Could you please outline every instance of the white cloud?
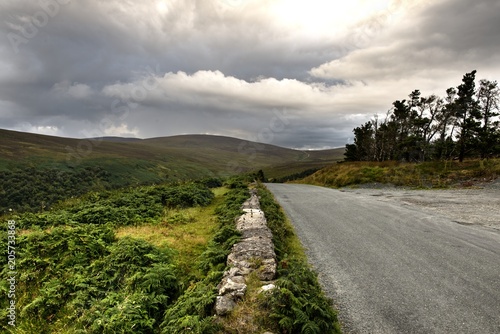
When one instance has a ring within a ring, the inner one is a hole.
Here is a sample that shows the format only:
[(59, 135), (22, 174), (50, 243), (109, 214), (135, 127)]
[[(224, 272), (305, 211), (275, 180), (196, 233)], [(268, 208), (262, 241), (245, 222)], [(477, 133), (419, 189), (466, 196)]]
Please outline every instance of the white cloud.
[[(252, 110), (260, 108), (268, 108), (279, 107), (305, 111), (309, 110), (319, 112), (331, 112), (337, 101), (343, 101), (343, 97), (339, 94), (344, 92), (346, 88), (341, 86), (328, 86), (322, 83), (307, 83), (294, 79), (285, 79), (265, 78), (255, 82), (251, 82), (231, 76), (227, 76), (219, 71), (199, 71), (190, 75), (184, 72), (168, 73), (161, 77), (156, 77), (151, 85), (149, 90), (143, 79), (132, 83), (118, 83), (104, 87), (102, 91), (104, 95), (117, 98), (125, 96), (131, 97), (130, 102), (138, 103), (161, 102), (168, 103), (172, 101), (183, 104), (204, 105), (208, 108), (213, 107), (229, 110)], [(134, 99), (135, 94), (138, 98)]]
[(63, 97), (70, 97), (76, 99), (85, 99), (89, 97), (93, 94), (91, 87), (85, 84), (77, 83), (71, 83), (68, 81), (64, 81), (54, 84), (52, 92), (58, 96)]
[(130, 129), (128, 124), (123, 123), (122, 124), (109, 126), (108, 128), (104, 129), (103, 135), (105, 136), (132, 137), (139, 137), (139, 129), (135, 128)]
[[(500, 77), (500, 44), (487, 42), (498, 39), (498, 33), (492, 24), (500, 18), (499, 12), (494, 10), (492, 6), (500, 7), (499, 3), (487, 0), (476, 2), (455, 2), (447, 0), (434, 2), (424, 2), (404, 5), (387, 20), (383, 29), (373, 38), (342, 56), (310, 69), (310, 74), (316, 78), (341, 80), (346, 83), (344, 97), (354, 105), (357, 95), (361, 103), (367, 103), (363, 109), (360, 105), (359, 111), (375, 111), (377, 103), (375, 96), (389, 108), (395, 99), (404, 99), (413, 89), (420, 89), (424, 95), (436, 94), (442, 96), (448, 87), (456, 87), (460, 82), (462, 75), (475, 69), (478, 70), (478, 77), (496, 78)], [(484, 21), (478, 21), (478, 17), (483, 17)]]
[(24, 132), (36, 133), (46, 135), (56, 136), (60, 136), (61, 135), (61, 131), (60, 130), (57, 126), (53, 125), (35, 125), (28, 123), (24, 123), (19, 125), (16, 129), (16, 130)]

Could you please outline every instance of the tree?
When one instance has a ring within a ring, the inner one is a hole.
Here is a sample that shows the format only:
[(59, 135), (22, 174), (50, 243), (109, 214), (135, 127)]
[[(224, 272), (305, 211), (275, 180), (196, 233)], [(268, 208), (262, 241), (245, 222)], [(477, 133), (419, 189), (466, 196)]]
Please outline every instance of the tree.
[(480, 131), (480, 142), (481, 158), (483, 159), (490, 154), (494, 154), (497, 149), (498, 151), (498, 143), (500, 140), (498, 133), (499, 121), (494, 118), (500, 115), (498, 112), (499, 108), (500, 90), (496, 81), (491, 81), (484, 79), (480, 81), (480, 86), (478, 90), (478, 99), (481, 115), (482, 113), (482, 127)]
[(383, 121), (379, 121), (378, 115), (362, 126), (354, 129), (355, 138), (354, 143), (346, 146), (346, 160), (355, 161), (382, 161), (389, 160), (422, 161), (433, 159), (449, 159), (458, 155), (458, 159), (462, 162), (466, 156), (471, 156), (484, 158), (500, 154), (500, 88), (497, 81), (481, 80), (477, 92), (475, 80), (476, 70), (464, 75), (461, 84), (456, 88), (449, 88), (444, 99), (434, 95), (422, 98), (420, 90), (414, 90), (409, 96), (409, 100), (396, 100)]
[(256, 180), (262, 182), (267, 182), (267, 180), (262, 169), (260, 169), (255, 175)]
[(479, 109), (479, 105), (475, 97), (476, 93), (475, 88), (475, 78), (476, 70), (464, 75), (462, 80), (462, 84), (458, 86), (458, 97), (455, 102), (455, 108), (457, 120), (457, 126), (459, 131), (458, 135), (459, 149), (460, 147), (459, 156), (459, 162), (463, 161), (468, 147), (474, 146), (474, 140), (479, 132), (480, 126), (480, 122), (478, 121), (481, 117)]
[(354, 140), (354, 144), (346, 144), (345, 160), (350, 161), (372, 161), (374, 158), (374, 140), (373, 136), (374, 134), (373, 125), (371, 120), (360, 127), (355, 128), (353, 131), (355, 136)]
[(438, 112), (435, 118), (436, 122), (433, 126), (435, 127), (439, 134), (439, 138), (435, 143), (435, 157), (438, 159), (449, 158), (453, 152), (455, 146), (453, 140), (455, 129), (456, 120), (455, 101), (457, 97), (457, 90), (452, 87), (446, 90), (447, 97), (444, 100), (445, 104)]
[(418, 145), (420, 150), (419, 161), (425, 161), (427, 157), (427, 152), (430, 150), (431, 142), (435, 136), (440, 130), (437, 120), (442, 113), (443, 107), (443, 100), (434, 94), (428, 97), (422, 97), (418, 105), (419, 113), (415, 120), (416, 137), (419, 139)]

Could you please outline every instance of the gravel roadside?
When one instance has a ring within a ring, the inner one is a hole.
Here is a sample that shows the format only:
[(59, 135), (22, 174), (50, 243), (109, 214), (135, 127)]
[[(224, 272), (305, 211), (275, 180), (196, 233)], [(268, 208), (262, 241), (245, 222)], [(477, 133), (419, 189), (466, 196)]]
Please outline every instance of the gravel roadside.
[(374, 184), (362, 185), (356, 188), (344, 188), (340, 190), (344, 192), (354, 193), (361, 196), (367, 196), (374, 197), (381, 201), (394, 202), (404, 206), (413, 206), (429, 212), (441, 215), (449, 218), (456, 223), (464, 225), (476, 225), (494, 229), (500, 231), (500, 178), (492, 182), (482, 183), (470, 188), (437, 189), (421, 190), (413, 190), (381, 184)]

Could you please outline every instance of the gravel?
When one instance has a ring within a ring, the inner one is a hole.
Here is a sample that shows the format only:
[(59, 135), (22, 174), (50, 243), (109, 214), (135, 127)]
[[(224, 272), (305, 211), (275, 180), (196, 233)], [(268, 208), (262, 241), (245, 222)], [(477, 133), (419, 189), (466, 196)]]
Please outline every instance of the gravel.
[(367, 196), (376, 197), (379, 201), (386, 202), (391, 202), (398, 205), (413, 207), (422, 211), (447, 217), (451, 220), (459, 224), (468, 225), (477, 225), (498, 230), (500, 231), (500, 179), (490, 182), (478, 183), (474, 187), (439, 190), (413, 190), (381, 184), (373, 184), (363, 185), (358, 188), (344, 188), (339, 191), (353, 193), (362, 197)]

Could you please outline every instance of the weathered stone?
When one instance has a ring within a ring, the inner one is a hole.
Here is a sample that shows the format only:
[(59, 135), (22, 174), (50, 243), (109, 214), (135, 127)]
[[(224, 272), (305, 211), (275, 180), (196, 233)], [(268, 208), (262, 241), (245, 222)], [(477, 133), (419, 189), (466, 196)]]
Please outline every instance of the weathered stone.
[(259, 292), (261, 293), (265, 292), (269, 292), (275, 289), (276, 288), (275, 284), (269, 284), (265, 285), (261, 287)]
[(266, 220), (264, 214), (261, 210), (251, 209), (245, 209), (245, 214), (240, 217), (237, 221), (236, 228), (241, 231), (246, 229), (259, 228), (266, 226), (267, 221)]
[(242, 235), (242, 240), (243, 240), (255, 237), (260, 238), (266, 238), (270, 240), (272, 240), (272, 233), (270, 229), (266, 227), (267, 228), (263, 228), (261, 227), (259, 228), (245, 229), (241, 231)]
[(275, 259), (266, 259), (262, 261), (262, 265), (260, 266), (258, 271), (257, 274), (260, 280), (265, 281), (269, 281), (273, 280), (276, 276), (277, 265)]
[(229, 280), (230, 280), (235, 283), (244, 284), (246, 283), (245, 277), (241, 273), (241, 269), (240, 271), (238, 267), (238, 275), (230, 275), (235, 272), (234, 270), (228, 271), (225, 272), (221, 281), (216, 288), (220, 290)]
[(247, 259), (255, 257), (268, 258), (275, 258), (274, 246), (271, 240), (267, 239), (253, 238), (249, 238), (251, 239), (246, 239), (234, 245), (231, 252), (234, 255), (233, 258), (240, 259)]
[(250, 192), (251, 197), (243, 203), (242, 208), (245, 209), (259, 209), (260, 207), (259, 198), (258, 198), (256, 189), (251, 189)]
[(242, 284), (246, 284), (246, 279), (242, 276), (230, 276), (231, 280), (236, 283)]
[(234, 282), (230, 277), (226, 278), (224, 282), (219, 290), (219, 295), (223, 296), (226, 295), (230, 295), (234, 297), (243, 297), (246, 291), (247, 287), (247, 285), (243, 283), (238, 283)]
[(242, 276), (244, 274), (242, 274), (240, 269), (236, 267), (231, 267), (231, 268), (223, 273), (223, 278), (228, 277), (238, 276)]
[(217, 296), (215, 306), (215, 310), (216, 314), (220, 316), (224, 316), (230, 313), (236, 306), (236, 304), (234, 300), (229, 296)]

